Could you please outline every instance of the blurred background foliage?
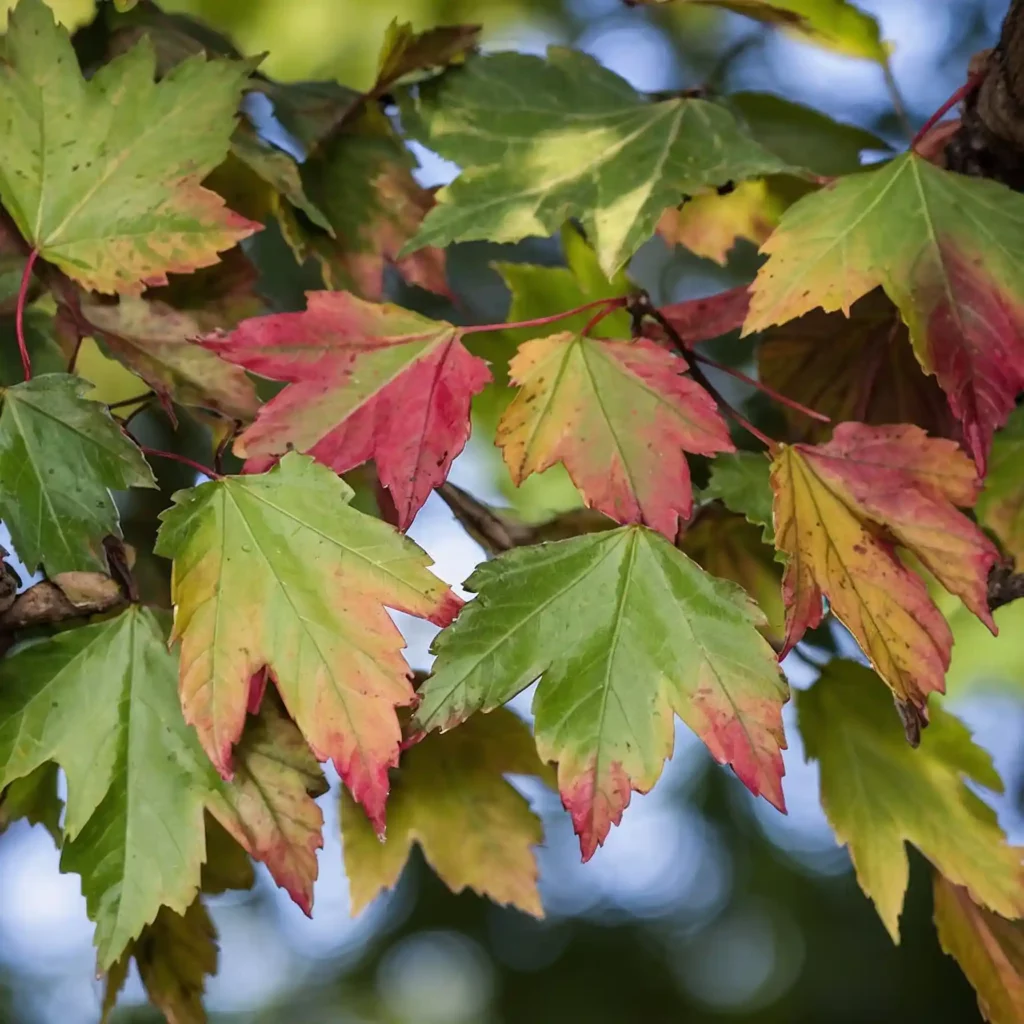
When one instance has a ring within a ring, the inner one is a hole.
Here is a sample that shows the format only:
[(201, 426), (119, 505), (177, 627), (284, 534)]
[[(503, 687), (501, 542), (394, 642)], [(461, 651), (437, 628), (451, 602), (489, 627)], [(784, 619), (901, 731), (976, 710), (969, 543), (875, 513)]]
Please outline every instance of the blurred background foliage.
[[(327, 821), (313, 921), (309, 921), (261, 874), (256, 890), (214, 898), (213, 915), (221, 935), (221, 969), (207, 999), (213, 1020), (262, 1024), (597, 1024), (739, 1022), (754, 1024), (871, 1024), (980, 1021), (972, 991), (935, 942), (926, 869), (915, 854), (901, 946), (893, 947), (832, 837), (819, 806), (815, 771), (803, 763), (799, 734), (788, 717), (787, 818), (755, 800), (681, 728), (675, 756), (654, 793), (634, 800), (621, 826), (586, 867), (555, 795), (522, 785), (545, 821), (546, 843), (538, 852), (547, 918), (542, 923), (466, 894), (453, 897), (416, 856), (398, 887), (354, 920), (350, 916), (337, 818), (337, 785), (322, 801)], [(483, 23), (485, 47), (541, 52), (551, 42), (582, 47), (643, 90), (675, 89), (709, 83), (719, 91), (756, 90), (786, 96), (873, 131), (898, 147), (907, 141), (878, 66), (831, 55), (740, 18), (705, 8), (628, 9), (616, 0), (168, 0), (165, 9), (196, 15), (229, 35), (245, 53), (269, 52), (262, 69), (281, 79), (331, 78), (358, 88), (370, 82), (385, 27), (396, 16), (420, 29), (464, 20)], [(78, 879), (58, 873), (58, 855), (46, 831), (19, 823), (0, 842), (0, 1022), (81, 1024), (98, 1019), (101, 994)], [(1000, 610), (998, 641), (949, 598), (944, 599), (957, 636), (949, 699), (995, 757), (1008, 789), (997, 810), (1012, 839), (1021, 842), (1024, 704), (1024, 601)], [(917, 124), (963, 81), (970, 54), (995, 40), (1007, 0), (862, 0), (894, 46), (893, 69), (912, 121)], [(562, 263), (559, 240), (530, 240), (517, 246), (465, 245), (453, 249), (448, 267), (457, 305), (391, 282), (394, 299), (429, 314), (476, 322), (502, 321), (510, 299), (493, 262)], [(536, 520), (579, 503), (563, 472), (546, 472), (515, 493), (488, 438), (508, 389), (495, 385), (477, 403), (475, 438), (454, 468), (453, 482)], [(758, 262), (753, 246), (738, 246), (724, 269), (653, 241), (638, 254), (630, 273), (659, 303), (708, 294), (750, 278)], [(410, 532), (434, 557), (439, 574), (458, 584), (483, 554), (432, 498)], [(303, 289), (320, 286), (314, 270), (298, 267), (272, 227), (253, 246), (268, 308), (301, 309)], [(146, 548), (170, 491), (193, 482), (182, 466), (159, 466), (164, 493), (135, 495), (122, 509), (128, 539)], [(92, 347), (78, 363), (105, 402), (131, 397), (138, 385)], [(183, 413), (174, 447), (208, 460), (213, 442), (208, 425)], [(729, 378), (716, 379), (722, 390), (770, 429), (772, 410)], [(133, 976), (114, 1021), (155, 1021)], [(145, 412), (134, 424), (146, 444), (166, 448), (171, 428), (165, 418)], [(399, 617), (415, 667), (428, 665), (429, 630)], [(750, 369), (752, 344), (731, 337), (715, 344), (717, 359)], [(163, 593), (168, 567), (142, 556), (137, 570), (145, 590)], [(49, 0), (71, 27), (91, 19), (92, 0)], [(815, 670), (792, 655), (785, 665), (794, 686), (808, 685)], [(422, 176), (430, 184), (448, 179), (453, 171), (425, 153)], [(519, 339), (481, 340), (480, 353), (500, 361)], [(37, 360), (53, 347), (41, 316), (32, 338)], [(838, 632), (824, 636), (826, 646), (853, 655), (850, 639)], [(6, 337), (0, 375), (17, 374)], [(528, 693), (514, 707), (528, 715)]]

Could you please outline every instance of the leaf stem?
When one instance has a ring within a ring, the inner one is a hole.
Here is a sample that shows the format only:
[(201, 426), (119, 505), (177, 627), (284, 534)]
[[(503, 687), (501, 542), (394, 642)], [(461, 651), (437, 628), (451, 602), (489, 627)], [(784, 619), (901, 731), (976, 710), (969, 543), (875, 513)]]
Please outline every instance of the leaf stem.
[(573, 316), (598, 307), (605, 307), (609, 314), (613, 309), (624, 308), (629, 300), (625, 297), (599, 299), (553, 315), (522, 321), (469, 326), (458, 328), (463, 335), (544, 326)]
[(924, 138), (946, 113), (960, 102), (970, 96), (981, 84), (985, 77), (984, 73), (976, 73), (969, 76), (966, 82), (955, 91), (931, 116), (913, 137), (910, 146), (911, 151), (916, 151)]
[(590, 319), (581, 331), (582, 335), (589, 336), (591, 330), (599, 324), (611, 314), (622, 306), (609, 304), (599, 310)]
[(691, 377), (707, 391), (723, 411), (741, 427), (765, 445), (773, 455), (778, 449), (778, 443), (763, 433), (727, 402), (721, 394), (708, 379), (698, 364), (689, 358), (693, 353), (687, 348), (683, 340), (671, 323), (650, 301), (649, 297), (641, 296), (633, 300), (633, 309), (650, 316), (660, 325), (679, 352), (688, 363)]
[(222, 479), (222, 475), (200, 463), (180, 454), (139, 445), (141, 452), (148, 457), (156, 457), (174, 461), (191, 468), (212, 479)]
[(699, 351), (692, 349), (688, 352), (690, 359), (698, 361), (747, 384), (787, 407), (823, 423), (832, 423), (830, 417), (820, 413), (788, 397), (759, 381), (752, 378), (738, 370), (723, 364)]
[(37, 250), (33, 249), (28, 254), (18, 293), (15, 316), (16, 336), (24, 372), (24, 380), (29, 381), (32, 377), (31, 362), (24, 334), (24, 314), (29, 286), (35, 262), (39, 254)]

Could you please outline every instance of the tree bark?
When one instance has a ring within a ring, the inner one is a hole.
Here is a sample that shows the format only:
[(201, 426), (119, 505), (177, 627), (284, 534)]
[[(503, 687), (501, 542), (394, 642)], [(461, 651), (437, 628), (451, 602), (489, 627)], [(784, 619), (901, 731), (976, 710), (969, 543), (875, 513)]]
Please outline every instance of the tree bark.
[(1024, 0), (1013, 0), (1004, 20), (999, 41), (995, 48), (977, 54), (971, 63), (971, 75), (980, 77), (980, 84), (965, 101), (961, 124), (946, 146), (946, 163), (949, 169), (971, 175), (994, 179), (1018, 190), (1024, 190)]

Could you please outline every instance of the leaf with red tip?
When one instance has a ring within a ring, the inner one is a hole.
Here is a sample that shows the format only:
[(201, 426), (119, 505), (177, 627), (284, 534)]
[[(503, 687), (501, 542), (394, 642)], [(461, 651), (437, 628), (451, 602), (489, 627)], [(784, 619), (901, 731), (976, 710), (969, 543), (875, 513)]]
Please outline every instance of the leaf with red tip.
[(305, 312), (277, 314), (246, 320), (228, 335), (207, 337), (202, 344), (223, 358), (271, 379), (289, 381), (290, 385), (261, 409), (255, 423), (234, 443), (235, 453), (249, 460), (248, 469), (263, 469), (289, 450), (305, 451), (340, 474), (374, 458), (382, 483), (392, 492), (402, 530), (406, 528), (435, 486), (443, 482), (455, 457), (462, 451), (470, 432), (470, 400), (491, 378), (485, 362), (465, 350), (459, 329), (392, 305), (373, 305), (346, 293), (311, 292)]
[(983, 474), (992, 435), (1007, 419), (1024, 382), (1024, 200), (1002, 184), (944, 171), (911, 152), (878, 169), (846, 177), (792, 206), (761, 251), (769, 256), (752, 286), (751, 309), (744, 328), (748, 332), (787, 322), (819, 306), (828, 312), (841, 309), (848, 315), (855, 300), (882, 285), (906, 321), (917, 357), (926, 372), (935, 375), (963, 429), (966, 446)]
[(191, 57), (156, 82), (156, 58), (148, 38), (84, 79), (66, 28), (57, 25), (43, 0), (21, 0), (11, 16), (0, 82), (0, 110), (5, 126), (5, 153), (0, 175), (0, 198), (27, 242), (47, 260), (92, 291), (141, 292), (143, 285), (164, 283), (168, 272), (184, 273), (217, 262), (218, 255), (261, 227), (226, 208), (219, 196), (199, 183), (225, 157), (250, 67), (243, 62)]
[(329, 759), (378, 828), (382, 831), (390, 767), (397, 763), (401, 734), (395, 708), (414, 702), (409, 669), (400, 653), (405, 643), (386, 610), (387, 606), (445, 625), (460, 608), (460, 600), (427, 570), (428, 560), (421, 550), (386, 525), (347, 506), (353, 492), (338, 476), (309, 459), (291, 452), (269, 473), (226, 478), (175, 494), (175, 506), (163, 514), (156, 552), (174, 559), (171, 593), (176, 606), (174, 636), (182, 642), (180, 693), (186, 720), (195, 725), (204, 748), (224, 776), (232, 774), (232, 749), (242, 734), (253, 673), (267, 666), (289, 712), (319, 761)]
[(977, 994), (980, 1011), (990, 1024), (1019, 1024), (1024, 1018), (1024, 921), (1008, 919), (985, 909), (974, 902), (966, 888), (952, 883), (936, 871), (934, 879), (934, 917), (940, 944), (945, 953), (955, 958)]
[(828, 597), (832, 613), (849, 629), (882, 678), (900, 699), (922, 707), (930, 691), (942, 692), (952, 641), (947, 623), (929, 596), (923, 580), (897, 558), (897, 546), (910, 552), (995, 633), (987, 601), (987, 576), (999, 556), (995, 547), (970, 519), (956, 509), (973, 505), (981, 486), (974, 465), (952, 441), (930, 438), (915, 426), (870, 427), (856, 422), (838, 425), (830, 442), (816, 447), (802, 444), (783, 447), (771, 465), (777, 548), (789, 557), (783, 581), (787, 620), (787, 651), (823, 618), (822, 595)]
[(541, 677), (534, 704), (536, 742), (542, 760), (558, 762), (558, 785), (580, 839), (584, 860), (590, 857), (620, 819), (633, 791), (646, 792), (655, 784), (673, 748), (675, 713), (698, 734), (718, 762), (731, 765), (745, 785), (783, 810), (781, 749), (785, 746), (780, 711), (789, 693), (769, 644), (756, 632), (764, 617), (737, 585), (710, 577), (658, 533), (636, 525), (509, 552), (478, 567), (465, 586), (479, 595), (435, 641), (435, 670), (422, 687), (413, 728), (446, 730), (478, 711), (491, 711)]
[(538, 870), (533, 849), (543, 841), (542, 823), (526, 801), (505, 779), (506, 774), (547, 777), (553, 774), (539, 759), (529, 727), (511, 711), (499, 709), (490, 715), (479, 715), (444, 736), (430, 735), (403, 753), (388, 806), (387, 841), (381, 844), (366, 817), (345, 792), (342, 796), (341, 821), (345, 863), (353, 915), (360, 913), (383, 889), (395, 887), (415, 843), (420, 846), (427, 861), (453, 893), (468, 889), (541, 918), (543, 912), (537, 886)]
[(988, 754), (973, 741), (967, 727), (940, 706), (930, 708), (931, 722), (916, 750), (910, 746), (890, 697), (869, 668), (849, 661), (833, 660), (813, 687), (796, 695), (798, 720), (808, 757), (820, 763), (822, 805), (839, 841), (848, 845), (860, 887), (870, 897), (893, 940), (899, 942), (899, 921), (910, 874), (905, 842), (911, 843), (950, 879), (969, 888), (974, 898), (994, 911), (1012, 916), (1024, 913), (1024, 871), (1020, 848), (1010, 847), (992, 809), (971, 788), (976, 785), (997, 793), (1004, 788)]
[(685, 451), (707, 455), (733, 449), (726, 426), (710, 396), (697, 383), (683, 376), (687, 363), (643, 338), (634, 342), (604, 340), (567, 332), (524, 343), (509, 365), (511, 377), (522, 388), (501, 419), (496, 437), (515, 484), (561, 461), (588, 504), (621, 523), (645, 523), (674, 541), (680, 518), (687, 519), (692, 509), (692, 492)]
[[(816, 310), (764, 333), (758, 348), (759, 377), (765, 384), (838, 422), (853, 420), (875, 425), (898, 423), (916, 424), (932, 435), (958, 439), (959, 431), (945, 397), (934, 378), (923, 373), (910, 344), (908, 331), (897, 309), (881, 290), (875, 290), (852, 305), (849, 316)], [(784, 408), (793, 440), (826, 440), (833, 429), (796, 410)]]
[(211, 811), (223, 825), (254, 858), (266, 864), (273, 878), (308, 916), (312, 911), (314, 882), (317, 876), (316, 852), (323, 846), (323, 816), (314, 799), (329, 789), (320, 768), (294, 723), (283, 713), (276, 699), (264, 701), (259, 718), (250, 722), (235, 752), (233, 784), (223, 789), (224, 801), (210, 804)]

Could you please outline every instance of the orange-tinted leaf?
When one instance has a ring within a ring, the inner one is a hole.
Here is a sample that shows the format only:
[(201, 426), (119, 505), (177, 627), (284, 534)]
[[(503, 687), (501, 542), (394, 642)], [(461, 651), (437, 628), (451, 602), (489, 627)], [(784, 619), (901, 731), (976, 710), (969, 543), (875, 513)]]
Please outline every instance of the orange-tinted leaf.
[(426, 568), (430, 562), (421, 550), (386, 524), (349, 507), (353, 492), (339, 476), (308, 458), (291, 452), (269, 473), (227, 477), (175, 494), (175, 506), (164, 513), (155, 552), (173, 559), (172, 595), (175, 605), (174, 638), (182, 640), (179, 691), (186, 720), (196, 726), (200, 741), (221, 775), (231, 776), (233, 747), (242, 735), (254, 674), (267, 667), (290, 714), (318, 760), (332, 759), (343, 780), (382, 832), (389, 770), (399, 760), (400, 730), (396, 709), (414, 702), (408, 667), (401, 654), (405, 642), (386, 609), (395, 608), (445, 626), (457, 612), (462, 602)]
[(688, 519), (692, 508), (692, 489), (684, 451), (705, 454), (733, 450), (727, 429), (710, 397), (696, 382), (679, 375), (686, 371), (686, 362), (645, 339), (634, 342), (609, 341), (567, 332), (524, 343), (510, 363), (511, 380), (522, 387), (499, 423), (496, 439), (516, 483), (561, 461), (588, 504), (621, 523), (645, 523), (675, 541), (679, 519)]
[(731, 193), (722, 196), (713, 191), (693, 197), (680, 208), (671, 208), (663, 214), (658, 224), (658, 232), (669, 245), (681, 245), (695, 254), (725, 265), (730, 251), (742, 238), (759, 245), (767, 239), (776, 225), (785, 205), (771, 194), (768, 182), (763, 178), (740, 183)]
[(227, 336), (208, 336), (202, 343), (218, 355), (252, 371), (291, 384), (261, 409), (255, 423), (235, 442), (234, 452), (249, 460), (248, 469), (265, 468), (288, 450), (307, 452), (340, 474), (374, 458), (381, 481), (392, 492), (401, 528), (407, 527), (433, 488), (444, 480), (453, 461), (468, 440), (470, 400), (491, 378), (485, 362), (464, 349), (459, 329), (392, 305), (372, 305), (346, 293), (311, 292), (305, 312), (278, 314), (246, 320)]
[(934, 915), (940, 943), (946, 953), (955, 958), (977, 993), (980, 1010), (990, 1024), (1019, 1024), (1024, 1018), (1024, 922), (1009, 920), (979, 906), (973, 901), (965, 888), (953, 884), (936, 871), (934, 882)]
[(297, 905), (310, 915), (313, 901), (313, 884), (317, 876), (316, 852), (322, 847), (323, 816), (313, 798), (327, 792), (327, 782), (296, 725), (283, 713), (276, 698), (265, 700), (258, 719), (251, 721), (235, 751), (233, 784), (222, 791), (223, 800), (211, 803), (210, 808), (224, 827), (256, 859), (266, 864), (276, 882), (288, 891)]
[(5, 125), (5, 152), (0, 174), (0, 199), (24, 238), (42, 257), (91, 290), (107, 293), (141, 291), (144, 284), (164, 283), (168, 272), (186, 272), (217, 262), (217, 255), (261, 227), (226, 208), (221, 197), (199, 183), (224, 157), (235, 125), (237, 109), (251, 67), (243, 62), (189, 58), (157, 82), (155, 51), (147, 39), (84, 78), (66, 28), (55, 24), (53, 14), (43, 0), (20, 0), (11, 18), (0, 80), (0, 103)]
[(986, 597), (987, 574), (999, 555), (994, 545), (958, 508), (974, 505), (980, 485), (974, 465), (951, 441), (931, 438), (915, 426), (872, 427), (855, 422), (838, 425), (831, 441), (820, 446), (798, 445), (783, 447), (772, 466), (777, 547), (789, 556), (784, 578), (784, 597), (787, 609), (787, 651), (822, 619), (822, 595), (829, 598), (831, 610), (850, 630), (882, 678), (902, 700), (923, 706), (929, 692), (942, 690), (952, 642), (948, 624), (930, 598), (923, 580), (898, 560), (897, 545), (913, 553), (930, 572), (995, 632)]
[(963, 431), (965, 445), (983, 473), (993, 432), (1005, 422), (1024, 383), (1024, 199), (999, 183), (945, 171), (911, 152), (876, 170), (844, 177), (828, 188), (806, 197), (789, 209), (762, 251), (769, 256), (752, 286), (751, 310), (744, 328), (749, 332), (789, 321), (820, 305), (826, 312), (842, 309), (847, 314), (856, 300), (881, 285), (906, 320), (917, 357), (925, 371), (936, 376)]
[[(897, 309), (879, 289), (852, 305), (849, 316), (815, 310), (798, 319), (766, 331), (758, 348), (760, 380), (787, 396), (830, 417), (835, 422), (853, 420), (875, 425), (912, 422), (934, 436), (957, 438), (959, 432), (947, 401), (934, 379), (923, 372), (910, 345), (908, 331)], [(795, 410), (784, 409), (794, 438), (801, 440), (825, 439), (832, 429)]]

